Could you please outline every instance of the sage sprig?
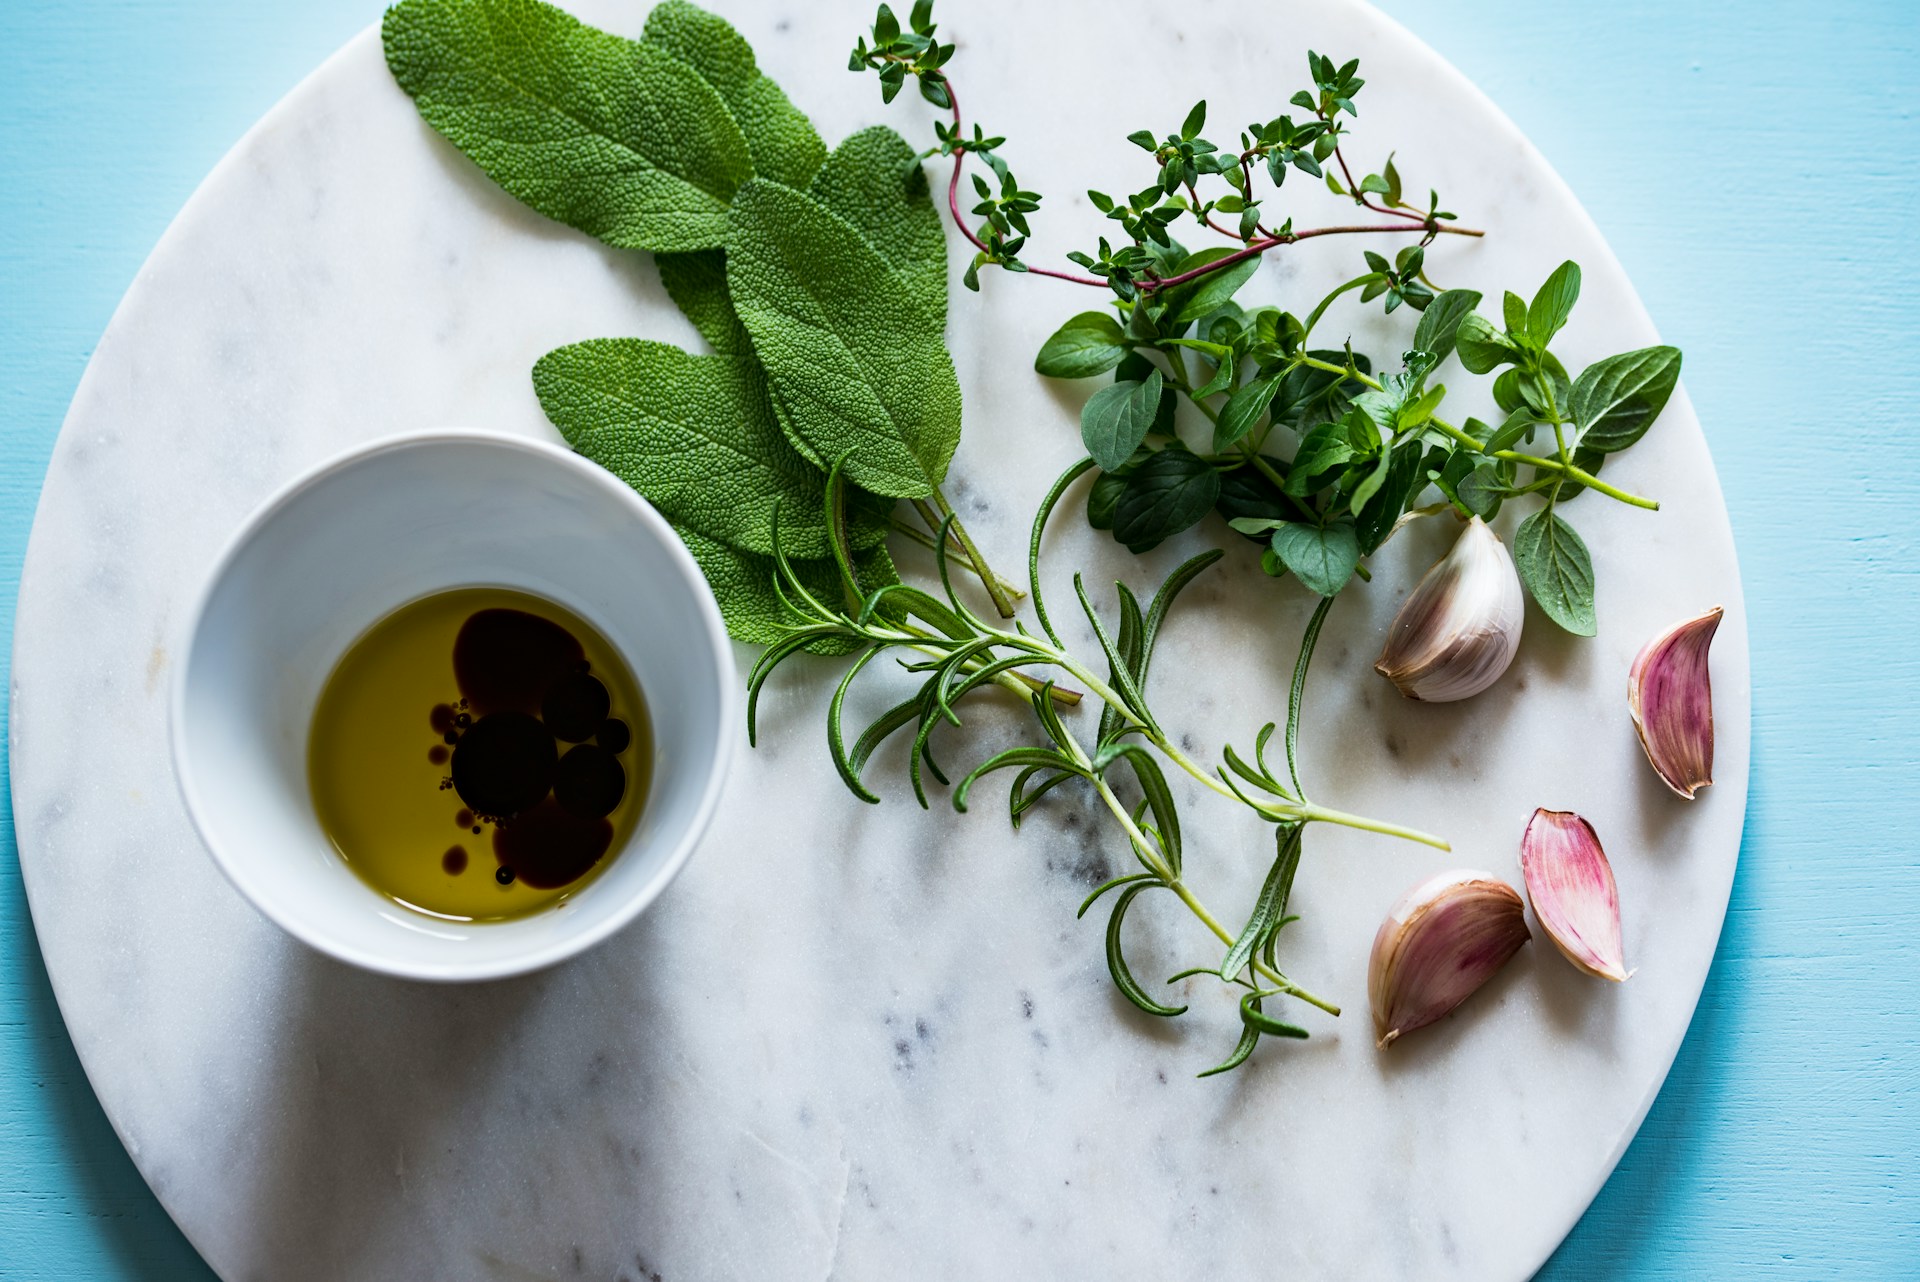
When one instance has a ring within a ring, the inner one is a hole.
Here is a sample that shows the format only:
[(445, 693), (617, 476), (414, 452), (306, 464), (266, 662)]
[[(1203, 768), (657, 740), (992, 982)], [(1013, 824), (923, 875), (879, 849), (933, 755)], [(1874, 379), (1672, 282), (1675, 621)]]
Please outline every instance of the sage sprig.
[[(542, 361), (535, 383), (549, 414), (575, 447), (620, 472), (674, 521), (713, 583), (733, 636), (762, 643), (772, 638), (766, 506), (779, 499), (794, 513), (814, 511), (827, 460), (844, 460), (850, 478), (865, 489), (857, 545), (870, 561), (885, 561), (884, 526), (929, 544), (952, 510), (940, 488), (960, 433), (960, 389), (941, 338), (946, 314), (945, 237), (915, 152), (891, 130), (863, 130), (829, 152), (804, 114), (757, 67), (750, 45), (721, 18), (683, 0), (657, 4), (637, 42), (593, 29), (541, 0), (403, 0), (386, 13), (382, 35), (390, 69), (432, 126), (506, 190), (539, 211), (621, 248), (653, 250), (667, 291), (728, 366), (658, 347), (575, 346)], [(1014, 598), (957, 519), (948, 526), (958, 560), (977, 574), (1002, 617), (1012, 617)], [(738, 423), (750, 465), (724, 476), (730, 441), (713, 437), (687, 456), (669, 461), (659, 452), (714, 423)], [(798, 573), (816, 583), (829, 578), (819, 531), (792, 531)], [(771, 422), (787, 440), (781, 451), (763, 428)], [(912, 500), (899, 517), (888, 498)], [(765, 481), (741, 506), (733, 500)]]

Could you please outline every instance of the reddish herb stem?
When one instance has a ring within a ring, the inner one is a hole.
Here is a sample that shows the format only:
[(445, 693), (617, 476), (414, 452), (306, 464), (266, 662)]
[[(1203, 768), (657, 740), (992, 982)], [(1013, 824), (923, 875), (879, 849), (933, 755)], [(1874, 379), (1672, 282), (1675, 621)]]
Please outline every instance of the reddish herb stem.
[[(1414, 232), (1482, 237), (1484, 231), (1443, 225), (1430, 216), (1374, 205), (1355, 185), (1337, 144), (1334, 153), (1351, 190), (1359, 197), (1359, 202), (1369, 210), (1409, 220), (1397, 225), (1338, 225), (1270, 235), (1247, 243), (1247, 248), (1190, 271), (1166, 278), (1150, 277), (1138, 283), (1141, 293), (1148, 294), (1216, 272), (1277, 247), (1324, 235)], [(976, 235), (960, 210), (958, 192), (968, 150), (961, 137), (962, 117), (951, 76), (941, 80), (948, 97), (953, 125), (953, 166), (948, 189), (949, 214), (955, 226), (978, 252), (991, 253), (987, 244)], [(1026, 266), (1026, 273), (1104, 289), (1110, 285), (1098, 277), (1038, 267)], [(1207, 226), (1236, 240), (1241, 238), (1203, 217)], [(1240, 158), (1250, 189), (1249, 152)], [(1189, 186), (1196, 208), (1200, 205), (1197, 193)]]

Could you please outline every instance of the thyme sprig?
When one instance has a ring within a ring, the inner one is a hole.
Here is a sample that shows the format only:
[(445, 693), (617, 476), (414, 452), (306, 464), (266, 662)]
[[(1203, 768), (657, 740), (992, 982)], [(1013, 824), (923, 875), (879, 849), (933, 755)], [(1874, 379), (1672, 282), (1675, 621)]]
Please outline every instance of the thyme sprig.
[[(976, 122), (969, 138), (948, 67), (956, 46), (938, 41), (932, 0), (916, 0), (905, 28), (888, 4), (879, 5), (871, 32), (858, 40), (848, 62), (852, 71), (877, 73), (884, 101), (891, 102), (911, 75), (927, 101), (950, 112), (951, 123), (935, 125), (937, 145), (923, 154), (953, 158), (947, 201), (954, 224), (976, 249), (964, 282), (977, 290), (980, 268), (989, 266), (1110, 289), (1124, 301), (1186, 285), (1300, 241), (1331, 235), (1416, 234), (1422, 246), (1442, 234), (1478, 237), (1484, 232), (1454, 225), (1458, 216), (1441, 208), (1437, 191), (1424, 210), (1404, 200), (1402, 179), (1390, 155), (1380, 171), (1355, 180), (1342, 146), (1361, 86), (1357, 59), (1338, 66), (1318, 52), (1308, 55), (1312, 86), (1295, 92), (1289, 103), (1311, 114), (1298, 123), (1288, 114), (1248, 125), (1239, 135), (1239, 150), (1224, 149), (1201, 135), (1208, 109), (1204, 100), (1195, 105), (1178, 130), (1159, 137), (1144, 128), (1129, 135), (1156, 163), (1151, 183), (1132, 195), (1117, 198), (1095, 190), (1088, 197), (1126, 236), (1118, 247), (1103, 236), (1095, 252), (1075, 251), (1066, 256), (1087, 274), (1034, 266), (1019, 256), (1030, 233), (1027, 216), (1040, 210), (1042, 195), (1022, 187), (999, 150), (1007, 139), (986, 134)], [(1263, 211), (1272, 194), (1258, 191), (1257, 171), (1277, 194), (1290, 171), (1308, 174), (1359, 207), (1392, 218), (1393, 222), (1295, 229), (1291, 219), (1267, 220)], [(1164, 252), (1176, 246), (1170, 229), (1186, 217), (1239, 245), (1234, 251), (1170, 257)], [(969, 155), (993, 171), (993, 183), (975, 174), (977, 228), (961, 215), (959, 192)], [(1215, 220), (1215, 213), (1235, 216), (1232, 229)], [(1322, 166), (1332, 159), (1340, 176)]]
[[(1114, 985), (1136, 1007), (1155, 1016), (1174, 1017), (1188, 1009), (1157, 1000), (1135, 977), (1125, 957), (1121, 929), (1128, 913), (1148, 891), (1169, 891), (1227, 948), (1218, 962), (1182, 971), (1167, 982), (1207, 973), (1244, 990), (1238, 1006), (1243, 1035), (1232, 1056), (1209, 1073), (1243, 1064), (1261, 1035), (1304, 1037), (1307, 1031), (1267, 1014), (1263, 1002), (1284, 995), (1338, 1015), (1338, 1007), (1294, 982), (1280, 969), (1275, 952), (1308, 823), (1332, 823), (1448, 848), (1438, 837), (1319, 805), (1301, 787), (1296, 744), (1307, 671), (1329, 600), (1314, 613), (1296, 663), (1285, 732), (1285, 779), (1267, 763), (1267, 748), (1278, 728), (1269, 722), (1256, 737), (1251, 763), (1229, 745), (1221, 767), (1210, 770), (1183, 752), (1146, 695), (1149, 671), (1165, 622), (1182, 591), (1223, 554), (1214, 549), (1187, 560), (1168, 575), (1145, 605), (1125, 584), (1116, 584), (1120, 610), (1110, 629), (1077, 574), (1074, 593), (1100, 647), (1104, 673), (1069, 649), (1052, 623), (1040, 582), (1040, 549), (1049, 518), (1068, 488), (1093, 466), (1088, 458), (1064, 471), (1036, 512), (1030, 539), (1028, 594), (1040, 633), (1017, 622), (1001, 628), (977, 615), (954, 591), (945, 528), (935, 544), (940, 596), (904, 582), (865, 583), (844, 538), (846, 483), (837, 468), (829, 476), (826, 500), (842, 597), (832, 601), (808, 587), (776, 544), (777, 591), (788, 613), (785, 636), (766, 650), (748, 678), (749, 738), (757, 737), (757, 703), (769, 678), (791, 656), (824, 643), (853, 657), (827, 704), (829, 754), (842, 781), (862, 801), (879, 802), (863, 776), (877, 749), (897, 734), (913, 731), (906, 764), (913, 794), (928, 808), (927, 777), (951, 786), (954, 809), (965, 812), (975, 787), (989, 775), (1014, 770), (1007, 810), (1014, 827), (1055, 788), (1077, 781), (1091, 788), (1123, 834), (1138, 868), (1097, 887), (1080, 906), (1081, 915), (1116, 890), (1106, 925), (1106, 959)], [(1187, 844), (1164, 766), (1173, 767), (1274, 825), (1277, 854), (1245, 925), (1233, 932), (1200, 898), (1188, 880)], [(991, 755), (952, 781), (934, 753), (934, 732), (941, 726), (962, 727), (959, 704), (990, 686), (1002, 687), (1031, 709), (1042, 739)], [(863, 672), (887, 654), (921, 678), (917, 691), (850, 735), (844, 720), (849, 693)], [(1059, 681), (1079, 686), (1101, 705), (1097, 732), (1089, 739), (1062, 717)]]

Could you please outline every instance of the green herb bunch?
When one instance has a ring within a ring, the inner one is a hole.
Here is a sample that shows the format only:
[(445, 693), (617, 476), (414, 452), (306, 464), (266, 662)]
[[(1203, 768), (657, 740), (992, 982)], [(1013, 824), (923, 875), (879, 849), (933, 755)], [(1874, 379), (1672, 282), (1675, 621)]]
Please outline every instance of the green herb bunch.
[[(1598, 479), (1604, 461), (1646, 433), (1676, 387), (1682, 358), (1674, 347), (1653, 347), (1606, 358), (1572, 377), (1549, 346), (1566, 324), (1580, 292), (1579, 266), (1563, 263), (1528, 301), (1506, 292), (1501, 327), (1479, 316), (1480, 292), (1437, 289), (1427, 274), (1427, 250), (1441, 234), (1471, 235), (1431, 191), (1424, 207), (1407, 202), (1394, 158), (1356, 180), (1344, 152), (1363, 82), (1357, 64), (1308, 53), (1309, 83), (1288, 100), (1299, 111), (1247, 126), (1233, 150), (1206, 139), (1204, 100), (1171, 132), (1138, 131), (1128, 137), (1151, 156), (1150, 183), (1124, 200), (1093, 190), (1088, 197), (1118, 228), (1117, 239), (1068, 256), (1088, 274), (1038, 268), (1019, 257), (1042, 197), (1021, 187), (1000, 152), (1006, 139), (965, 132), (948, 67), (954, 46), (938, 44), (930, 0), (919, 0), (906, 31), (882, 4), (871, 37), (855, 49), (854, 67), (878, 70), (888, 99), (911, 74), (929, 100), (951, 112), (930, 152), (953, 158), (948, 212), (977, 250), (968, 284), (988, 265), (1099, 287), (1112, 293), (1110, 310), (1076, 314), (1042, 346), (1035, 369), (1054, 378), (1112, 378), (1084, 403), (1081, 437), (1101, 472), (1088, 495), (1087, 520), (1139, 553), (1215, 514), (1263, 545), (1262, 568), (1331, 598), (1406, 519), (1448, 512), (1492, 518), (1508, 500), (1534, 495), (1541, 503), (1514, 531), (1515, 562), (1532, 596), (1560, 627), (1587, 636), (1596, 630), (1592, 557), (1560, 509), (1589, 488), (1642, 509), (1659, 505)], [(1276, 307), (1244, 308), (1233, 300), (1268, 252), (1310, 239), (1345, 235), (1413, 237), (1391, 257), (1368, 248), (1361, 271), (1299, 315)], [(1351, 292), (1391, 314), (1404, 305), (1421, 314), (1409, 345), (1388, 372), (1350, 344), (1313, 346), (1331, 304)], [(1288, 176), (1314, 178), (1379, 219), (1370, 223), (1297, 229), (1276, 207)], [(1495, 373), (1491, 391), (1505, 418), (1495, 426), (1472, 417), (1457, 425), (1440, 416), (1447, 389), (1431, 377), (1454, 351), (1470, 374)], [(975, 174), (977, 231), (960, 212), (958, 194), (969, 155), (987, 164), (995, 182)], [(1208, 423), (1207, 439), (1190, 445), (1175, 428), (1184, 401)], [(1172, 233), (1192, 223), (1228, 242), (1190, 252)]]
[[(1036, 518), (1029, 570), (1040, 634), (988, 624), (953, 592), (950, 564), (971, 568), (1005, 620), (1021, 592), (992, 573), (939, 490), (961, 429), (958, 381), (942, 338), (947, 308), (944, 233), (916, 153), (889, 129), (862, 130), (829, 152), (806, 119), (757, 68), (750, 47), (726, 22), (682, 0), (657, 5), (637, 42), (598, 31), (537, 0), (404, 0), (385, 16), (388, 65), (428, 122), (509, 192), (534, 208), (619, 247), (652, 251), (667, 291), (714, 351), (702, 355), (638, 337), (588, 340), (546, 354), (532, 372), (543, 409), (575, 448), (627, 480), (670, 519), (700, 564), (735, 638), (769, 646), (750, 678), (750, 710), (773, 670), (799, 651), (854, 656), (828, 707), (829, 749), (853, 793), (875, 802), (860, 773), (884, 740), (913, 725), (908, 774), (924, 807), (926, 773), (946, 782), (933, 756), (932, 731), (974, 692), (998, 685), (1031, 707), (1042, 743), (993, 756), (953, 787), (959, 810), (983, 775), (1017, 766), (1013, 819), (1063, 783), (1087, 784), (1111, 812), (1142, 869), (1096, 890), (1081, 912), (1113, 890), (1106, 949), (1115, 984), (1143, 1011), (1176, 1015), (1135, 981), (1121, 952), (1121, 923), (1145, 892), (1164, 888), (1186, 905), (1227, 947), (1221, 962), (1198, 969), (1240, 987), (1241, 1044), (1222, 1069), (1242, 1063), (1261, 1034), (1306, 1035), (1263, 1011), (1262, 1002), (1283, 994), (1338, 1012), (1283, 976), (1274, 955), (1306, 823), (1333, 822), (1440, 845), (1439, 839), (1322, 807), (1305, 798), (1292, 757), (1311, 634), (1302, 649), (1287, 729), (1287, 781), (1266, 767), (1267, 726), (1249, 762), (1229, 749), (1227, 769), (1211, 773), (1179, 750), (1143, 694), (1158, 632), (1181, 589), (1219, 553), (1190, 560), (1143, 607), (1123, 586), (1116, 632), (1107, 630), (1079, 589), (1105, 658), (1105, 676), (1064, 648), (1037, 592), (1038, 541), (1050, 512), (1090, 461), (1064, 474)], [(1190, 889), (1179, 820), (1162, 760), (1274, 824), (1277, 853), (1264, 890), (1239, 931), (1229, 931)], [(922, 687), (849, 742), (841, 724), (850, 685), (882, 653), (908, 654)], [(886, 546), (890, 530), (933, 549), (943, 596), (902, 583)], [(1102, 702), (1098, 737), (1082, 746), (1060, 715), (1087, 690)], [(996, 205), (996, 216), (1017, 230), (1029, 203), (1016, 192)], [(916, 55), (923, 63), (952, 54), (927, 42)], [(898, 517), (902, 499), (920, 524)]]
[(541, 403), (571, 445), (635, 485), (674, 524), (702, 567), (735, 638), (764, 645), (782, 636), (769, 529), (776, 504), (789, 514), (783, 534), (794, 572), (825, 592), (837, 581), (819, 514), (827, 464), (840, 461), (852, 486), (848, 539), (869, 576), (894, 578), (885, 538), (891, 528), (928, 546), (944, 524), (958, 561), (978, 574), (1001, 617), (1012, 617), (1014, 593), (991, 571), (940, 489), (961, 433), (961, 390), (943, 339), (947, 306), (945, 235), (915, 151), (887, 128), (862, 130), (829, 151), (807, 118), (758, 67), (749, 44), (723, 19), (683, 0), (654, 7), (637, 42), (594, 29), (541, 0), (405, 0), (387, 12), (382, 31), (389, 68), (425, 120), (508, 192), (540, 212), (621, 248), (652, 251), (666, 290), (714, 351), (703, 355), (632, 337), (589, 341), (553, 351), (533, 371)]
[[(1227, 947), (1220, 961), (1183, 970), (1167, 983), (1207, 974), (1238, 988), (1241, 1036), (1229, 1057), (1202, 1077), (1244, 1064), (1262, 1035), (1304, 1038), (1307, 1030), (1274, 1017), (1262, 1004), (1277, 995), (1295, 998), (1336, 1015), (1340, 1008), (1291, 981), (1280, 969), (1274, 951), (1279, 930), (1294, 919), (1286, 911), (1307, 823), (1329, 822), (1446, 848), (1446, 842), (1426, 834), (1327, 808), (1310, 801), (1300, 783), (1296, 744), (1307, 671), (1330, 600), (1322, 602), (1308, 627), (1295, 668), (1284, 737), (1286, 778), (1267, 764), (1267, 748), (1278, 727), (1269, 722), (1256, 736), (1252, 763), (1228, 745), (1223, 767), (1211, 772), (1192, 760), (1166, 731), (1147, 694), (1148, 676), (1161, 630), (1182, 590), (1223, 554), (1216, 549), (1191, 558), (1169, 574), (1147, 604), (1119, 583), (1117, 627), (1108, 628), (1076, 573), (1075, 594), (1103, 654), (1104, 676), (1068, 650), (1049, 617), (1039, 578), (1040, 549), (1049, 519), (1065, 491), (1093, 465), (1084, 459), (1060, 475), (1037, 511), (1029, 543), (1029, 595), (1040, 634), (988, 624), (956, 594), (948, 571), (945, 539), (936, 544), (941, 596), (907, 584), (866, 579), (846, 535), (846, 487), (837, 469), (829, 477), (823, 509), (841, 579), (834, 593), (817, 593), (788, 562), (775, 538), (778, 590), (788, 610), (787, 636), (764, 652), (749, 677), (748, 720), (753, 735), (759, 694), (775, 671), (795, 653), (820, 646), (856, 654), (828, 702), (828, 742), (835, 768), (854, 795), (877, 804), (862, 775), (877, 750), (898, 733), (914, 731), (906, 759), (910, 785), (923, 808), (929, 805), (924, 776), (950, 782), (934, 754), (934, 734), (941, 725), (962, 726), (957, 706), (976, 692), (997, 684), (1029, 704), (1044, 742), (1000, 751), (966, 771), (953, 786), (952, 804), (964, 813), (975, 784), (991, 773), (1014, 770), (1007, 806), (1014, 825), (1055, 787), (1076, 781), (1092, 789), (1123, 832), (1140, 870), (1109, 879), (1082, 901), (1079, 915), (1116, 890), (1105, 933), (1107, 965), (1116, 988), (1136, 1007), (1154, 1016), (1175, 1017), (1188, 1009), (1158, 1001), (1136, 979), (1124, 956), (1122, 926), (1134, 903), (1151, 890), (1168, 890)], [(1189, 880), (1180, 818), (1162, 760), (1274, 825), (1276, 851), (1263, 887), (1239, 931), (1232, 931), (1199, 899)], [(868, 665), (891, 653), (922, 679), (918, 689), (850, 737), (843, 721), (849, 693)], [(1085, 744), (1060, 714), (1060, 692), (1050, 671), (1091, 692), (1102, 704), (1097, 735)], [(1139, 798), (1129, 807), (1120, 789)]]

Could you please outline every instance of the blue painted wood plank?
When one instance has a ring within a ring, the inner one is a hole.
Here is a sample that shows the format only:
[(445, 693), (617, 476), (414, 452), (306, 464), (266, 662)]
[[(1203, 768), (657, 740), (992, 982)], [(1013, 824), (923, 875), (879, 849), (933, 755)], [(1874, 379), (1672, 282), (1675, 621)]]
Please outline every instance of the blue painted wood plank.
[[(1920, 208), (1920, 7), (1901, 0), (1720, 3), (1674, 0), (1543, 6), (1512, 0), (1387, 0), (1387, 8), (1484, 86), (1554, 162), (1601, 224), (1667, 338), (1687, 350), (1687, 382), (1715, 450), (1742, 552), (1756, 669), (1753, 792), (1734, 899), (1709, 986), (1669, 1082), (1617, 1173), (1541, 1276), (1551, 1282), (1723, 1277), (1889, 1279), (1920, 1278), (1920, 943), (1920, 850), (1903, 818), (1920, 796), (1920, 605), (1914, 513), (1920, 502), (1920, 305), (1907, 268)], [(46, 458), (87, 354), (145, 254), (201, 175), (286, 88), (377, 13), (377, 4), (324, 0), (266, 7), (243, 0), (8, 0), (0, 14), (0, 432), (0, 620), (10, 633), (21, 556)], [(53, 1006), (21, 894), (9, 817), (0, 826), (0, 1277), (55, 1282), (207, 1278), (206, 1271), (151, 1197), (100, 1114)]]

